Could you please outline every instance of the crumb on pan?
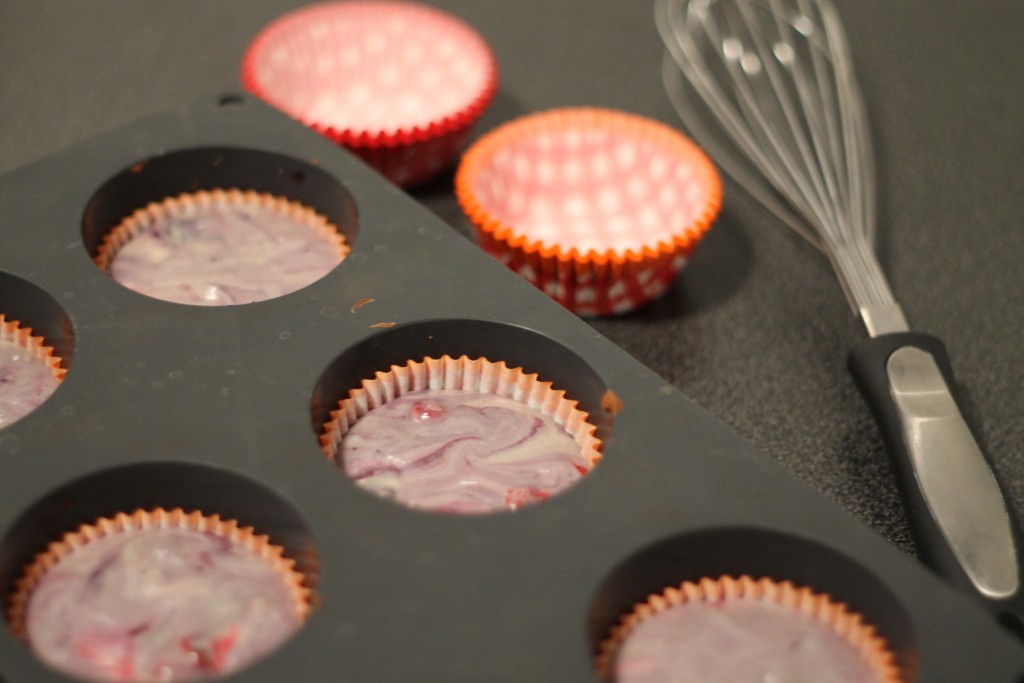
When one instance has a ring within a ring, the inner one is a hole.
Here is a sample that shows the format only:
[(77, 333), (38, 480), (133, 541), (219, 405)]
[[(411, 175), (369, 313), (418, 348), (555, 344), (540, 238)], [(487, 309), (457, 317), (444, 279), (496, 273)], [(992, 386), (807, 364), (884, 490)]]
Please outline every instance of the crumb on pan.
[(375, 299), (367, 297), (360, 300), (353, 304), (350, 310), (351, 313), (355, 313), (358, 309), (367, 304), (371, 303), (375, 301)]
[(621, 412), (624, 406), (624, 405), (621, 399), (615, 392), (610, 389), (608, 389), (602, 397), (601, 401), (601, 405), (604, 410), (614, 416)]

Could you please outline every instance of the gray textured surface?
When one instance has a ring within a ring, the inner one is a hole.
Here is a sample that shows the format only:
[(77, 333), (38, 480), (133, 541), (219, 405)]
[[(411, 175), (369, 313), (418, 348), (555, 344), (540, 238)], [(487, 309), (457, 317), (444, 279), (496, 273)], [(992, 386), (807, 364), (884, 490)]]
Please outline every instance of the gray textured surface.
[[(1019, 340), (1024, 327), (1024, 85), (1024, 4), (1004, 1), (848, 0), (840, 3), (872, 121), (878, 164), (882, 263), (915, 328), (944, 339), (977, 427), (1008, 486), (1016, 517), (1024, 520), (1024, 347)], [(790, 235), (734, 186), (727, 183), (724, 213), (669, 296), (645, 311), (595, 324), (603, 333), (813, 485), (906, 550), (911, 544), (886, 456), (869, 413), (845, 370), (846, 351), (863, 338), (824, 259)], [(237, 88), (239, 61), (248, 40), (266, 23), (296, 3), (258, 1), (65, 3), (5, 1), (0, 7), (0, 173), (80, 141), (217, 90)], [(522, 113), (563, 105), (599, 105), (629, 110), (675, 124), (674, 115), (659, 83), (660, 48), (649, 3), (639, 0), (437, 0), (433, 3), (475, 24), (493, 46), (503, 72), (498, 98), (482, 123), (481, 131)], [(450, 176), (415, 195), (460, 230), (466, 226), (451, 196)]]

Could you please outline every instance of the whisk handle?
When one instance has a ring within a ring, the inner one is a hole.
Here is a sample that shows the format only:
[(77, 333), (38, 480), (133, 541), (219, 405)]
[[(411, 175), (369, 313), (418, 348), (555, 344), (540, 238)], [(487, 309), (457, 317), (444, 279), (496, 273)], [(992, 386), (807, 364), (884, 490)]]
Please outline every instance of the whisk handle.
[(985, 599), (1003, 620), (1024, 628), (1024, 602), (1019, 554), (1019, 535), (991, 466), (964, 417), (945, 347), (938, 338), (918, 333), (895, 333), (872, 338), (851, 353), (850, 366), (881, 427), (899, 476), (900, 486), (922, 557), (935, 571), (954, 584)]

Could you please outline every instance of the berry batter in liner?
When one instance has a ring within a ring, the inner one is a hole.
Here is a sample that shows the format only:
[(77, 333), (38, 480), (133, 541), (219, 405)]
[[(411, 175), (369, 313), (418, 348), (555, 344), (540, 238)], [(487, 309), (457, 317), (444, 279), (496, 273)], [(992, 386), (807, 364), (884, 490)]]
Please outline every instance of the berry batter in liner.
[(133, 213), (104, 237), (95, 257), (96, 264), (122, 285), (153, 298), (180, 303), (210, 306), (245, 304), (275, 298), (296, 291), (324, 277), (344, 259), (350, 249), (338, 229), (313, 210), (282, 197), (249, 191), (219, 189), (185, 194), (151, 204)]
[(443, 356), (392, 367), (352, 390), (332, 413), (321, 440), (326, 456), (362, 487), (408, 507), (450, 513), (481, 513), (516, 509), (560, 493), (586, 475), (600, 459), (600, 443), (586, 414), (561, 391), (525, 371), (481, 358)]
[(195, 512), (155, 509), (101, 519), (55, 541), (28, 566), (16, 586), (8, 612), (9, 625), (43, 662), (70, 675), (105, 681), (184, 681), (214, 678), (242, 669), (274, 650), (298, 629), (309, 613), (309, 590), (282, 549), (237, 522)]
[(769, 680), (790, 683), (816, 683), (825, 679), (833, 683), (902, 683), (902, 678), (887, 644), (861, 617), (827, 596), (786, 582), (727, 576), (682, 584), (635, 606), (600, 646), (596, 666), (601, 678), (616, 683), (652, 683), (671, 680), (692, 680), (707, 683), (762, 683)]
[(33, 411), (55, 391), (66, 374), (66, 369), (61, 366), (61, 359), (54, 355), (52, 347), (46, 346), (42, 337), (32, 336), (31, 329), (21, 327), (17, 321), (9, 320), (0, 312), (0, 430)]

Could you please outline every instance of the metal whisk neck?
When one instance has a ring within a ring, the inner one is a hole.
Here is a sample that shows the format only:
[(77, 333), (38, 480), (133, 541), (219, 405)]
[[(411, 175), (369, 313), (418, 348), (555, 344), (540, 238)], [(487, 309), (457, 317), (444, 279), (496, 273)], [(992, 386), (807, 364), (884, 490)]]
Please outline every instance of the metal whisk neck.
[(873, 246), (855, 236), (844, 244), (831, 246), (826, 252), (837, 274), (848, 299), (855, 307), (855, 311), (861, 318), (869, 335), (875, 337), (885, 334), (908, 331), (909, 327), (902, 310), (896, 301), (874, 253)]

